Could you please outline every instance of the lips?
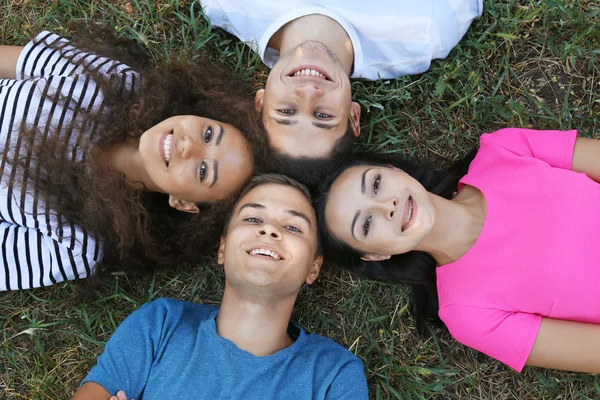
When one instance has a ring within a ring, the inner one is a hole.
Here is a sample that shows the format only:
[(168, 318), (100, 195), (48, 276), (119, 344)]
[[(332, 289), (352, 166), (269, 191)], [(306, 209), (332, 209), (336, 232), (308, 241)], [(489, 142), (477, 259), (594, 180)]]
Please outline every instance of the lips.
[(298, 78), (310, 78), (314, 79), (319, 80), (331, 81), (331, 77), (327, 73), (325, 70), (320, 67), (313, 65), (302, 65), (296, 67), (286, 75), (289, 77)]
[(402, 222), (401, 231), (403, 232), (410, 228), (414, 223), (416, 216), (417, 206), (411, 196), (409, 196), (404, 207), (403, 212), (401, 218), (401, 224)]
[(262, 245), (257, 245), (250, 248), (247, 252), (250, 256), (272, 261), (281, 261), (285, 259), (282, 255), (280, 251), (275, 248), (271, 246), (264, 245), (260, 244)]
[(171, 129), (161, 135), (159, 142), (159, 150), (161, 157), (165, 163), (166, 166), (168, 167), (171, 157), (173, 153), (173, 130)]

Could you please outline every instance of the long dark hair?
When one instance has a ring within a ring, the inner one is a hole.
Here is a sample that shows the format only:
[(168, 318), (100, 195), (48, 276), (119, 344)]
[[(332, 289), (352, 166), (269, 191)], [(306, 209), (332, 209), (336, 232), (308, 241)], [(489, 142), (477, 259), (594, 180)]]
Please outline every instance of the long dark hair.
[(425, 333), (425, 320), (430, 320), (436, 324), (442, 325), (438, 315), (439, 306), (436, 285), (436, 260), (427, 252), (415, 251), (394, 255), (390, 259), (382, 261), (365, 261), (360, 258), (362, 254), (356, 251), (346, 243), (334, 236), (325, 224), (325, 208), (331, 186), (340, 174), (348, 168), (359, 165), (394, 166), (401, 169), (421, 183), (427, 191), (448, 199), (452, 198), (457, 190), (458, 182), (467, 172), (470, 164), (478, 149), (473, 149), (468, 155), (444, 169), (434, 170), (425, 163), (414, 163), (399, 157), (386, 157), (373, 153), (356, 153), (331, 169), (318, 186), (318, 194), (314, 203), (319, 223), (319, 232), (324, 248), (325, 260), (367, 278), (387, 282), (403, 284), (409, 286), (414, 318), (418, 332)]
[[(39, 170), (28, 171), (29, 163), (18, 162), (20, 176), (28, 176), (50, 208), (60, 217), (80, 226), (87, 232), (102, 241), (104, 257), (96, 266), (96, 278), (117, 268), (127, 271), (146, 272), (157, 266), (193, 264), (201, 253), (213, 250), (217, 244), (225, 217), (234, 197), (211, 204), (202, 204), (200, 214), (191, 214), (175, 210), (168, 205), (168, 195), (132, 189), (123, 176), (106, 165), (100, 156), (103, 150), (124, 142), (137, 143), (142, 133), (159, 122), (176, 115), (195, 115), (213, 119), (233, 125), (244, 133), (250, 144), (258, 142), (258, 120), (254, 111), (251, 90), (240, 82), (234, 74), (214, 65), (204, 58), (193, 61), (173, 53), (169, 60), (155, 64), (151, 63), (143, 48), (136, 42), (117, 38), (112, 30), (102, 28), (81, 34), (73, 42), (78, 48), (124, 62), (139, 73), (141, 82), (134, 94), (122, 90), (120, 83), (89, 68), (85, 70), (99, 87), (105, 97), (101, 111), (78, 109), (80, 118), (64, 128), (79, 132), (82, 126), (101, 126), (93, 140), (81, 142), (83, 157), (76, 159), (66, 156), (68, 145), (59, 135), (50, 135), (43, 141), (35, 139), (38, 127), (22, 127), (20, 133), (27, 141)], [(262, 159), (260, 146), (250, 146), (256, 162)], [(65, 99), (66, 106), (72, 108), (77, 106)]]

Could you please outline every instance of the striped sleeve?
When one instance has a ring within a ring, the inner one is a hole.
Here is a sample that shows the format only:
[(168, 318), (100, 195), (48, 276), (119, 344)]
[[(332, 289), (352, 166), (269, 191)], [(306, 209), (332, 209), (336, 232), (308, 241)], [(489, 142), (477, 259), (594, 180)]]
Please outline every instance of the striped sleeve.
[(90, 275), (96, 262), (93, 257), (95, 250), (94, 246), (87, 246), (87, 243), (77, 251), (33, 228), (27, 228), (5, 222), (0, 222), (0, 235), (2, 239), (0, 251), (0, 291), (11, 290), (19, 290), (46, 286), (72, 279), (84, 278)]
[[(35, 177), (43, 172), (32, 151), (31, 140), (39, 140), (42, 148), (50, 137), (60, 135), (68, 146), (68, 153), (73, 159), (81, 160), (83, 156), (81, 143), (94, 138), (96, 131), (102, 132), (97, 120), (93, 125), (85, 123), (85, 113), (91, 110), (102, 112), (104, 103), (101, 87), (94, 82), (95, 75), (88, 73), (90, 66), (114, 79), (120, 90), (128, 89), (135, 90), (140, 78), (127, 65), (80, 50), (65, 40), (49, 32), (43, 32), (25, 46), (18, 60), (17, 80), (0, 80), (0, 290), (18, 290), (46, 286), (66, 280), (88, 277), (102, 258), (101, 238), (95, 238), (79, 226), (63, 218), (47, 207), (43, 194), (38, 191)], [(22, 125), (35, 127), (37, 133), (27, 141), (19, 134)], [(22, 166), (28, 167), (19, 172)]]
[(24, 47), (17, 61), (16, 80), (23, 80), (37, 77), (64, 76), (70, 77), (83, 74), (90, 70), (98, 72), (106, 76), (115, 76), (118, 82), (122, 82), (125, 89), (133, 91), (138, 90), (139, 75), (129, 66), (118, 61), (79, 49), (66, 39), (47, 31), (43, 31), (34, 38)]

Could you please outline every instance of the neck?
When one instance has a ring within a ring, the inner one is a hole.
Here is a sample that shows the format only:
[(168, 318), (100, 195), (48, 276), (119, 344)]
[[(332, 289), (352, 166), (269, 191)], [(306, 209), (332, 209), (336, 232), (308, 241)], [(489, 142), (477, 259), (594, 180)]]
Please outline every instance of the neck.
[(239, 348), (257, 356), (266, 356), (288, 347), (293, 343), (287, 332), (287, 330), (296, 296), (284, 299), (257, 299), (245, 295), (226, 283), (225, 291), (216, 322), (218, 335), (229, 340)]
[(432, 255), (436, 261), (438, 265), (443, 265), (456, 261), (470, 250), (479, 237), (485, 220), (485, 204), (480, 196), (475, 193), (448, 200), (434, 194), (430, 194), (435, 211), (435, 222), (431, 231), (416, 250), (424, 251)]
[(273, 48), (277, 49), (282, 55), (290, 51), (306, 41), (317, 41), (323, 44), (337, 56), (347, 74), (350, 75), (354, 59), (354, 52), (351, 40), (346, 31), (341, 25), (331, 18), (318, 14), (311, 14), (296, 19), (286, 24), (277, 31), (270, 40), (268, 45)]
[(114, 146), (106, 151), (102, 154), (103, 161), (113, 169), (124, 174), (126, 180), (132, 187), (139, 190), (154, 191), (160, 191), (149, 178), (143, 165), (137, 146), (127, 143)]

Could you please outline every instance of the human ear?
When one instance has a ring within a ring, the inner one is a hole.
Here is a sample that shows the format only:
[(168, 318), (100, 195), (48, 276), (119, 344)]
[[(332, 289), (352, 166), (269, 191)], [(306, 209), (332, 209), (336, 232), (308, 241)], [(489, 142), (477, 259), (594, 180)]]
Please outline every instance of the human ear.
[(384, 255), (370, 254), (366, 254), (360, 257), (360, 258), (365, 261), (382, 261), (387, 260), (391, 258), (391, 255)]
[(199, 207), (194, 203), (193, 202), (185, 201), (178, 199), (171, 195), (169, 195), (169, 204), (171, 207), (176, 209), (180, 211), (191, 213), (199, 213), (200, 211)]
[(225, 237), (223, 236), (221, 236), (218, 250), (218, 254), (217, 263), (220, 265), (224, 265), (225, 242)]
[(353, 132), (355, 137), (358, 137), (360, 134), (360, 119), (361, 109), (360, 104), (356, 102), (352, 102), (351, 104), (350, 111), (350, 119), (349, 123), (351, 124)]
[(264, 89), (260, 89), (256, 92), (255, 97), (255, 108), (257, 112), (261, 112), (263, 108), (264, 95), (265, 91)]
[(323, 256), (320, 256), (316, 257), (312, 264), (310, 272), (305, 281), (305, 283), (309, 285), (313, 283), (316, 280), (319, 275), (323, 260)]

